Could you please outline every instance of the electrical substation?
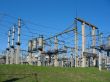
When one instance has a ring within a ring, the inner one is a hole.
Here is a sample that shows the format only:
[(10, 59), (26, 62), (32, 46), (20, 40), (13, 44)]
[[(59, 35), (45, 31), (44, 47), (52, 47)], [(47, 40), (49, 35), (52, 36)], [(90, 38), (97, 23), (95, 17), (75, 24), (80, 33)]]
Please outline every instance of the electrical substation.
[(53, 35), (49, 37), (45, 37), (45, 35), (39, 33), (38, 35), (30, 38), (31, 39), (25, 40), (28, 44), (26, 44), (26, 48), (25, 50), (21, 47), (23, 43), (22, 39), (20, 38), (24, 35), (20, 32), (22, 32), (22, 28), (24, 27), (24, 21), (20, 18), (18, 18), (17, 23), (18, 24), (13, 25), (9, 30), (8, 28), (7, 43), (7, 47), (4, 51), (3, 56), (5, 56), (5, 64), (26, 64), (38, 66), (44, 66), (63, 67), (99, 67), (99, 70), (105, 69), (109, 69), (110, 67), (110, 35), (104, 37), (102, 32), (100, 32), (100, 27), (95, 26), (95, 25), (90, 23), (83, 19), (76, 17), (78, 18), (74, 18), (72, 26), (68, 28), (63, 31)]

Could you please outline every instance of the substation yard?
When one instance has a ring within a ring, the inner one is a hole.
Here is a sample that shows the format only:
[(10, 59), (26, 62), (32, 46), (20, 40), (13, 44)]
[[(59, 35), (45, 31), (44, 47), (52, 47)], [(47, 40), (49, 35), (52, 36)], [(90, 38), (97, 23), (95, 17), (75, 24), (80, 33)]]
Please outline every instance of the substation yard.
[(63, 67), (41, 67), (29, 65), (0, 65), (0, 82), (110, 82), (110, 71), (105, 70), (99, 71), (98, 68), (92, 67), (88, 68), (90, 67), (83, 68), (77, 67), (78, 68), (70, 67), (71, 68)]
[(110, 82), (110, 28), (109, 30), (110, 25), (109, 20), (110, 22), (110, 13), (109, 8), (110, 10), (109, 0), (91, 0), (86, 1), (76, 0), (65, 0), (28, 0), (22, 0), (19, 2), (17, 2), (21, 0), (16, 0), (12, 2), (7, 0), (1, 0), (0, 5), (0, 41), (0, 82)]

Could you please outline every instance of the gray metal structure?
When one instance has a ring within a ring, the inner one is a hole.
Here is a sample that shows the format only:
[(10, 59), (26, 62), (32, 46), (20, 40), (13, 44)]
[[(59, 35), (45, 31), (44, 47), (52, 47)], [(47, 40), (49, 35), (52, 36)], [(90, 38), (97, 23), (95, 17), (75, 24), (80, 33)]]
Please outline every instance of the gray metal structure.
[(18, 39), (16, 43), (17, 47), (16, 55), (15, 59), (16, 57), (16, 64), (20, 64), (20, 47), (21, 43), (20, 40), (20, 36), (21, 24), (21, 19), (19, 17), (18, 22)]
[(9, 57), (10, 59), (10, 40), (11, 30), (9, 30), (8, 33), (8, 46), (6, 50), (7, 50), (6, 57), (6, 64), (9, 64), (10, 63), (9, 59), (10, 61)]
[(15, 26), (13, 26), (12, 31), (12, 40), (11, 49), (10, 60), (10, 64), (14, 64), (15, 63), (15, 59), (13, 58), (15, 58), (14, 47), (15, 49), (14, 44), (15, 32)]

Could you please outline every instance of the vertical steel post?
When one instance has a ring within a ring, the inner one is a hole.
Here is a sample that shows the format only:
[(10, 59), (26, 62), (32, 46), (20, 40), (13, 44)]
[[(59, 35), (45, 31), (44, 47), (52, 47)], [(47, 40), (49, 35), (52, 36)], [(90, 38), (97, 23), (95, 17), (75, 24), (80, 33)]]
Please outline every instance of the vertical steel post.
[(86, 58), (83, 53), (85, 50), (85, 44), (86, 40), (85, 35), (85, 23), (83, 21), (82, 26), (82, 67), (86, 67)]
[(75, 66), (74, 65), (74, 62), (73, 55), (72, 53), (70, 57), (71, 67)]
[(78, 67), (78, 39), (77, 26), (77, 21), (75, 19), (75, 30), (74, 28), (75, 37), (74, 42), (75, 40), (75, 67)]
[(28, 60), (29, 64), (32, 65), (32, 40), (29, 40), (28, 45), (28, 55), (29, 53)]
[(54, 66), (57, 67), (58, 65), (58, 52), (57, 54), (58, 50), (58, 40), (56, 35), (55, 40), (54, 45), (55, 43), (54, 48), (55, 52), (54, 59)]
[[(95, 27), (92, 27), (92, 46), (95, 47), (96, 45), (96, 38), (95, 29), (96, 31)], [(97, 50), (93, 49), (93, 53), (96, 53), (96, 51)]]
[(20, 40), (20, 36), (21, 24), (21, 19), (19, 17), (18, 22), (18, 39), (16, 45), (17, 45), (16, 58), (16, 64), (20, 64), (20, 43), (21, 45)]
[(10, 47), (10, 38), (11, 30), (9, 30), (8, 33), (8, 45), (6, 57), (6, 64), (9, 64), (9, 59)]
[(10, 60), (10, 64), (14, 64), (15, 63), (14, 60), (14, 43), (15, 31), (15, 26), (13, 26), (12, 31), (12, 42), (11, 49), (11, 53), (10, 57), (11, 55)]
[(101, 50), (99, 50), (99, 69), (101, 72), (102, 68), (102, 61)]
[(38, 44), (39, 42), (38, 46), (39, 52), (38, 62), (38, 66), (41, 66), (43, 63), (43, 55), (41, 54), (43, 50), (43, 35), (39, 35)]
[(100, 33), (98, 30), (98, 36), (99, 46), (102, 46), (103, 42), (102, 37), (103, 39), (103, 33)]
[(65, 56), (66, 58), (67, 52), (67, 48), (63, 43), (63, 49), (65, 52), (64, 54), (63, 52), (62, 61), (62, 68), (64, 66)]
[[(95, 35), (96, 30), (95, 27), (92, 27), (92, 46), (95, 47), (96, 45), (96, 33)], [(97, 58), (94, 58), (93, 63), (94, 66), (96, 66), (96, 64)], [(96, 49), (93, 48), (93, 54), (96, 54)]]

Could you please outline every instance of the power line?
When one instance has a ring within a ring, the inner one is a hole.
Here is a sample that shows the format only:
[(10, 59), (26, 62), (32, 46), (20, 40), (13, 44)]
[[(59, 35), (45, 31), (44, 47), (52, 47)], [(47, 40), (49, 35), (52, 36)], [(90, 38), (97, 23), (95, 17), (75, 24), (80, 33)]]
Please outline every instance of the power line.
[(14, 19), (18, 19), (18, 18), (9, 14), (5, 13), (0, 13), (0, 15), (10, 17)]
[(21, 20), (25, 23), (27, 23), (32, 25), (37, 26), (44, 28), (48, 29), (47, 28), (54, 30), (53, 29), (58, 31), (59, 29), (52, 27), (48, 26), (35, 23), (31, 21), (23, 20)]

